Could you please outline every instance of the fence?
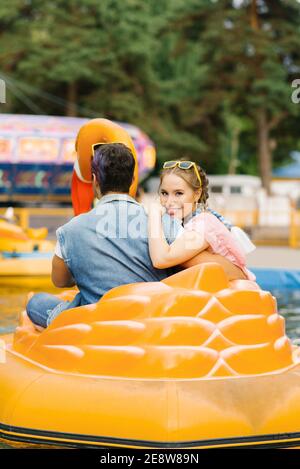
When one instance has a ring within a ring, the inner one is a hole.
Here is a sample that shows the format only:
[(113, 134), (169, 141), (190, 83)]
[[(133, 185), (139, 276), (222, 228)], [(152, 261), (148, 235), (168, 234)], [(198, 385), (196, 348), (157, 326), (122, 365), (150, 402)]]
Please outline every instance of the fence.
[[(292, 248), (300, 248), (300, 210), (291, 204), (290, 215), (290, 221), (289, 225), (280, 227), (276, 226), (267, 226), (269, 227), (260, 226), (259, 222), (262, 217), (262, 211), (257, 209), (251, 210), (222, 210), (222, 215), (236, 225), (249, 231), (254, 241), (258, 244), (283, 245), (289, 246)], [(74, 213), (72, 207), (44, 208), (35, 208), (15, 208), (14, 213), (20, 226), (25, 230), (30, 227), (36, 227), (47, 226), (49, 230), (49, 236), (55, 238), (55, 231), (57, 227), (65, 223), (73, 217)], [(0, 216), (5, 213), (6, 208), (0, 208)]]
[[(55, 238), (55, 231), (57, 227), (62, 225), (71, 219), (74, 215), (73, 209), (70, 207), (58, 207), (48, 208), (32, 207), (33, 208), (26, 207), (28, 208), (14, 208), (14, 215), (16, 216), (17, 222), (21, 227), (21, 228), (25, 230), (30, 227), (38, 228), (44, 226), (48, 227), (49, 237), (51, 238)], [(0, 208), (0, 215), (4, 215), (6, 208)]]
[(300, 210), (296, 208), (296, 207), (292, 205), (291, 210), (290, 232), (289, 235), (289, 243), (290, 247), (295, 248), (300, 248)]

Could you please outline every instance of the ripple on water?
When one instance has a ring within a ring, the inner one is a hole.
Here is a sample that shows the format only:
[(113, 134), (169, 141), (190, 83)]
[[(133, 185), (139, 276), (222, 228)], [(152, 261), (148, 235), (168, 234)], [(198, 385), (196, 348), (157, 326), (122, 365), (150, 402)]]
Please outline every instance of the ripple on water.
[(300, 291), (279, 291), (277, 290), (271, 293), (277, 298), (278, 310), (282, 316), (284, 316), (286, 323), (286, 333), (295, 345), (300, 345)]
[(17, 324), (19, 314), (25, 307), (28, 290), (22, 290), (15, 288), (0, 288), (0, 334), (4, 334), (12, 332), (15, 328)]
[[(28, 293), (33, 289), (7, 288), (0, 288), (0, 334), (7, 334), (14, 331), (17, 325), (18, 321), (18, 317), (21, 312), (25, 309)], [(54, 289), (52, 293), (59, 291)], [(34, 290), (37, 292), (39, 290)]]

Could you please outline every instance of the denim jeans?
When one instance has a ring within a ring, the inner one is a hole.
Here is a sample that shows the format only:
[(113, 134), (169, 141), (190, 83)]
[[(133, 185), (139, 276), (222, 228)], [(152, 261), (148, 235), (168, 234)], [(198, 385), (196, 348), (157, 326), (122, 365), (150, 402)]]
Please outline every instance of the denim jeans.
[(42, 327), (46, 328), (54, 318), (64, 310), (68, 308), (71, 302), (67, 301), (62, 301), (54, 295), (46, 293), (37, 293), (30, 299), (26, 307), (27, 314), (33, 323)]

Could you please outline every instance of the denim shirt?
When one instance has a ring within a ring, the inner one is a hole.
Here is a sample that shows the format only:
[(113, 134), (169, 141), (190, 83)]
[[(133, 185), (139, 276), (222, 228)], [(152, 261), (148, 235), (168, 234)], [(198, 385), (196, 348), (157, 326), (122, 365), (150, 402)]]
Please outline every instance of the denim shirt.
[[(108, 290), (120, 285), (139, 282), (159, 281), (176, 272), (179, 269), (157, 269), (153, 267), (149, 253), (148, 240), (148, 219), (143, 206), (127, 194), (104, 195), (97, 204), (95, 208), (88, 212), (75, 217), (56, 231), (63, 258), (75, 280), (80, 292), (75, 298), (69, 307), (89, 304), (97, 302)], [(168, 243), (173, 242), (182, 227), (179, 221), (165, 214), (162, 221), (165, 235)]]

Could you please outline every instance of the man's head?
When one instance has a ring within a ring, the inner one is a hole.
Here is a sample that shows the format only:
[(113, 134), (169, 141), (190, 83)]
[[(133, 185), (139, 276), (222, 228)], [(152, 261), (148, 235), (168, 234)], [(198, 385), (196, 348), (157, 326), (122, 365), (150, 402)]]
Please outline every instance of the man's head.
[(91, 165), (92, 169), (93, 186), (96, 197), (100, 198), (100, 196), (109, 193), (129, 193), (129, 189), (132, 184), (135, 164), (135, 160), (131, 151), (128, 147), (121, 143), (107, 143), (95, 147)]

